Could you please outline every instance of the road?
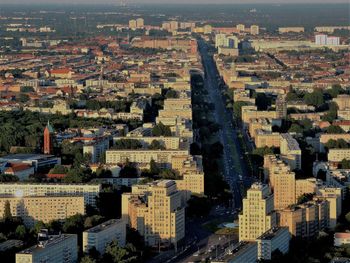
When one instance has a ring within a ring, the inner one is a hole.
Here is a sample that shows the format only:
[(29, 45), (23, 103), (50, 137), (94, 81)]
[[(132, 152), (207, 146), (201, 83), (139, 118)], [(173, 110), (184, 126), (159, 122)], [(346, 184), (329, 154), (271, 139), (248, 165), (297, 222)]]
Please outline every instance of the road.
[[(241, 187), (242, 183), (246, 186), (251, 183), (251, 178), (247, 170), (245, 161), (243, 157), (244, 153), (241, 148), (238, 137), (238, 133), (233, 124), (234, 121), (232, 111), (227, 109), (223, 101), (219, 85), (218, 74), (215, 63), (212, 57), (208, 52), (208, 45), (204, 42), (199, 40), (199, 46), (203, 64), (206, 74), (204, 81), (205, 86), (208, 91), (210, 102), (214, 103), (215, 107), (215, 121), (222, 126), (219, 136), (220, 140), (224, 147), (223, 160), (223, 175), (230, 187), (233, 194), (234, 202), (234, 210), (241, 208), (242, 202)], [(177, 254), (172, 251), (164, 252), (147, 262), (152, 263), (167, 263), (200, 262), (206, 259), (213, 259), (225, 253), (225, 249), (229, 246), (238, 242), (238, 236), (229, 236), (215, 235), (202, 227), (203, 224), (217, 218), (224, 219), (227, 217), (227, 222), (231, 222), (233, 211), (223, 207), (223, 214), (219, 214), (213, 209), (214, 213), (206, 218), (193, 221), (186, 222), (186, 236), (184, 245), (179, 247)]]
[(233, 124), (233, 115), (232, 110), (227, 109), (224, 103), (219, 85), (219, 81), (220, 77), (213, 58), (208, 51), (208, 45), (203, 40), (199, 40), (199, 50), (202, 57), (202, 61), (206, 74), (204, 82), (209, 93), (212, 102), (215, 106), (215, 118), (217, 123), (221, 125), (220, 138), (221, 142), (224, 146), (223, 163), (224, 178), (230, 186), (233, 195), (234, 203), (234, 207), (240, 209), (242, 206), (242, 195), (241, 190), (242, 182), (246, 187), (250, 184), (252, 179), (247, 171), (246, 163), (243, 157), (245, 153), (241, 149), (238, 136), (238, 133)]

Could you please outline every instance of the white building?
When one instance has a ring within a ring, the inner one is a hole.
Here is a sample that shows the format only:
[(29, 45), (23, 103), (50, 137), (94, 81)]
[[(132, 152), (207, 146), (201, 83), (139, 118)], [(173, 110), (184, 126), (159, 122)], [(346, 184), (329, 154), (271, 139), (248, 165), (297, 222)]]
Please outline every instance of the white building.
[(278, 250), (284, 254), (288, 252), (289, 250), (289, 242), (291, 238), (291, 236), (287, 227), (276, 227), (269, 230), (259, 237), (257, 238), (258, 252), (258, 259), (269, 260), (271, 260), (271, 256), (274, 251), (278, 249)]
[(344, 245), (349, 245), (350, 243), (350, 234), (349, 232), (345, 232), (341, 233), (342, 232), (338, 232), (334, 234), (334, 246), (339, 247), (343, 246)]
[(117, 240), (119, 246), (124, 247), (126, 242), (126, 224), (124, 220), (118, 219), (112, 219), (105, 222), (87, 230), (83, 232), (83, 251), (88, 252), (91, 248), (95, 247), (97, 251), (98, 251), (102, 254), (104, 253), (107, 245), (114, 240)]
[(16, 263), (45, 263), (43, 262), (58, 263), (67, 262), (73, 263), (77, 262), (78, 258), (78, 252), (77, 235), (73, 234), (62, 234), (62, 235), (51, 237), (44, 241), (40, 241), (39, 244), (24, 250), (16, 254)]

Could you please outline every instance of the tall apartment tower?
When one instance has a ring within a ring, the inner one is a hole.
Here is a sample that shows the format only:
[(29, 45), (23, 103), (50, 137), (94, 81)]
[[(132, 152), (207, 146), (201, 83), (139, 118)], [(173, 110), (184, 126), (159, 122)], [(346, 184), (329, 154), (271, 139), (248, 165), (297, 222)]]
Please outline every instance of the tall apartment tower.
[(169, 245), (172, 244), (176, 247), (177, 243), (185, 237), (185, 208), (181, 202), (181, 192), (177, 190), (177, 187), (175, 181), (169, 180), (162, 180), (144, 185), (138, 185), (134, 186), (131, 193), (123, 194), (122, 201), (122, 205), (123, 215), (127, 220), (130, 227), (135, 228), (144, 238), (146, 244), (150, 246), (157, 246), (161, 244)]
[(243, 201), (243, 213), (239, 217), (239, 241), (254, 241), (260, 236), (267, 231), (276, 225), (276, 214), (274, 210), (274, 199), (269, 187), (267, 185), (259, 183), (254, 183), (251, 187), (247, 192), (247, 197)]
[(52, 154), (53, 150), (53, 133), (54, 131), (48, 120), (46, 127), (45, 127), (44, 131), (44, 154)]

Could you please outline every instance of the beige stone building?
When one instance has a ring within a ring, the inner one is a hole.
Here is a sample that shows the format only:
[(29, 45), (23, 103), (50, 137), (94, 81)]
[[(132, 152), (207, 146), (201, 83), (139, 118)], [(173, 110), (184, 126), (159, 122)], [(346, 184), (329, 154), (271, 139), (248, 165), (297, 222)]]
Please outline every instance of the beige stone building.
[(268, 132), (261, 130), (257, 130), (256, 133), (254, 140), (257, 148), (266, 147), (273, 147), (278, 148), (280, 147), (281, 139), (281, 134), (276, 132)]
[(328, 153), (328, 161), (331, 162), (340, 162), (345, 159), (346, 160), (350, 160), (350, 149), (344, 148), (346, 149), (330, 149)]
[(279, 211), (278, 212), (279, 225), (288, 227), (290, 232), (293, 236), (305, 238), (313, 237), (318, 234), (319, 231), (328, 227), (329, 225), (329, 205), (328, 201), (324, 200), (315, 200), (303, 204), (298, 206), (295, 206)]
[(247, 192), (247, 197), (243, 201), (243, 208), (242, 213), (239, 217), (239, 241), (254, 241), (261, 235), (276, 225), (276, 215), (274, 211), (274, 200), (273, 195), (270, 190), (268, 185), (266, 185), (255, 183), (251, 187)]
[(63, 220), (67, 218), (76, 214), (85, 214), (84, 196), (34, 196), (28, 197), (8, 197), (2, 196), (0, 199), (0, 215), (4, 215), (5, 204), (9, 201), (12, 216), (16, 216), (22, 218), (25, 225), (31, 227), (37, 222), (41, 221), (45, 223), (48, 223), (53, 220)]
[(185, 209), (181, 202), (181, 194), (178, 190), (175, 182), (171, 180), (160, 180), (155, 182), (144, 185), (133, 187), (132, 192), (133, 193), (123, 194), (122, 199), (122, 215), (124, 219), (126, 219), (131, 228), (135, 228), (144, 238), (147, 245), (154, 246), (161, 244), (169, 245), (172, 244), (176, 245), (185, 235)]

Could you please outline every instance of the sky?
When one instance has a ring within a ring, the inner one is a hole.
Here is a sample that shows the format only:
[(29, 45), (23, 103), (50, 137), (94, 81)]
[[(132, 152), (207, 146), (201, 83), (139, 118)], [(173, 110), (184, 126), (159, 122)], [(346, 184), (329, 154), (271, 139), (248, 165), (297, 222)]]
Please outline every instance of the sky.
[[(349, 3), (349, 0), (214, 0), (216, 1), (210, 0), (124, 0), (125, 2), (136, 3), (158, 3), (167, 4), (165, 3), (174, 4), (193, 4), (200, 3), (207, 4), (214, 3), (241, 4), (248, 3), (246, 4), (255, 3), (259, 4), (270, 3), (281, 3), (279, 4), (287, 3), (291, 4), (300, 3)], [(0, 0), (0, 4), (23, 4), (40, 3), (44, 3), (49, 4), (47, 3), (74, 4), (103, 4), (120, 3), (122, 0)]]

